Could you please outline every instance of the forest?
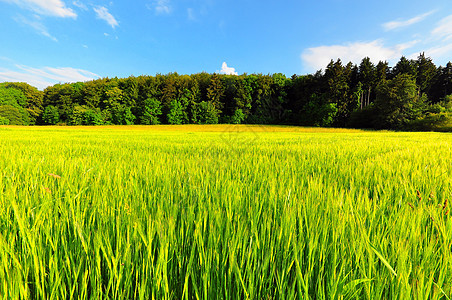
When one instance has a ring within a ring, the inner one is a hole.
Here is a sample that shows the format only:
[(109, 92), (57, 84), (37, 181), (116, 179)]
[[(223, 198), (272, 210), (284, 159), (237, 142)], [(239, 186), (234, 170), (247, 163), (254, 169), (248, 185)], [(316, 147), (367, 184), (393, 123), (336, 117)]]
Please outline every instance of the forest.
[(84, 82), (56, 84), (41, 91), (25, 83), (0, 82), (0, 125), (78, 125), (141, 124), (145, 125), (162, 124), (215, 124), (220, 123), (243, 124), (268, 124), (408, 130), (450, 130), (452, 126), (452, 63), (438, 67), (422, 52), (415, 60), (403, 57), (391, 68), (387, 62), (380, 61), (376, 66), (367, 56), (359, 65), (351, 63), (344, 64), (340, 59), (330, 62), (325, 69), (309, 75), (294, 75), (289, 78), (280, 73), (266, 75), (254, 74), (231, 75), (200, 73), (189, 75), (181, 75), (174, 73), (122, 78), (105, 78)]

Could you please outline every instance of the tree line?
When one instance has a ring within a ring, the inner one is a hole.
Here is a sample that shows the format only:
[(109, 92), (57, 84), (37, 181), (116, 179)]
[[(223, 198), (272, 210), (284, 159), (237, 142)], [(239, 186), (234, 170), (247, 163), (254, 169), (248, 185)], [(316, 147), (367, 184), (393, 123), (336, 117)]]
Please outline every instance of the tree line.
[(279, 124), (387, 129), (411, 129), (428, 130), (440, 128), (452, 120), (452, 62), (438, 68), (430, 58), (421, 53), (417, 59), (401, 58), (394, 67), (389, 67), (388, 63), (381, 61), (375, 66), (367, 56), (358, 66), (352, 63), (345, 64), (339, 59), (328, 64), (325, 69), (309, 75), (287, 77), (283, 74), (264, 75), (260, 74), (226, 75), (202, 73), (187, 75), (172, 74), (121, 78), (105, 78), (84, 82), (56, 84), (41, 91), (25, 83), (0, 83), (0, 124), (23, 125), (47, 125), (64, 124), (68, 125), (143, 124), (215, 124), (219, 123), (248, 124)]

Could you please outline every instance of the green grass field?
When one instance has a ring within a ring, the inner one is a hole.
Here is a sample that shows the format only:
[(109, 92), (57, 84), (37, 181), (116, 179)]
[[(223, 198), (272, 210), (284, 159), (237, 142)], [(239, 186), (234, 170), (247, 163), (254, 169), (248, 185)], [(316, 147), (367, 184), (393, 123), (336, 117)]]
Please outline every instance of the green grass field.
[(434, 133), (374, 132), (310, 128), (212, 125), (208, 126), (100, 127), (0, 127), (0, 295), (4, 299), (347, 299), (450, 299), (452, 295), (452, 222), (449, 211), (452, 198), (452, 133)]

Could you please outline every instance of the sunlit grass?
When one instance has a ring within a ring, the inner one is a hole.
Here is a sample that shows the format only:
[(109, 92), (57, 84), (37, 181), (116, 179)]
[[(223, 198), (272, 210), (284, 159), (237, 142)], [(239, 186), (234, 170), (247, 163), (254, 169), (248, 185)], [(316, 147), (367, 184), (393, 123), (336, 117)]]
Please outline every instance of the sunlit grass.
[(275, 126), (234, 126), (230, 125), (100, 127), (0, 127), (0, 295), (5, 299), (23, 298), (68, 299), (129, 298), (274, 299), (308, 298), (317, 299), (428, 299), (448, 299), (452, 291), (452, 224), (449, 211), (452, 194), (452, 135), (445, 133), (404, 133)]

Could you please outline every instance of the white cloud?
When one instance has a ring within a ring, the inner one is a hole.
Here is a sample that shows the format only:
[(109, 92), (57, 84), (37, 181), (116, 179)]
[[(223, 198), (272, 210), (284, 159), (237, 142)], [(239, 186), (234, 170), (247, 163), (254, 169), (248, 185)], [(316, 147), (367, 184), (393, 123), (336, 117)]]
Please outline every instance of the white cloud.
[(88, 81), (99, 77), (98, 75), (85, 70), (67, 67), (60, 67), (56, 68), (50, 67), (36, 68), (20, 65), (14, 65), (15, 69), (0, 68), (0, 82), (25, 82), (42, 90), (49, 86), (60, 82), (64, 83), (84, 81)]
[[(450, 15), (438, 21), (431, 30), (429, 35), (424, 37), (424, 49), (420, 52), (425, 52), (425, 54), (433, 59), (433, 60), (444, 64), (449, 61), (452, 54), (452, 15)], [(417, 57), (417, 53), (414, 53), (410, 56), (414, 58)]]
[(92, 9), (96, 12), (98, 18), (103, 20), (107, 22), (112, 28), (114, 28), (119, 25), (118, 21), (111, 15), (106, 7), (105, 7), (99, 6), (101, 7), (96, 7)]
[[(417, 40), (410, 41), (406, 43), (398, 44), (390, 44), (387, 40), (381, 39), (365, 42), (351, 42), (338, 45), (326, 45), (305, 49), (301, 54), (301, 58), (304, 72), (314, 72), (320, 69), (324, 69), (332, 59), (335, 60), (339, 58), (345, 63), (352, 62), (358, 65), (364, 57), (370, 57), (374, 64), (381, 60), (387, 61), (391, 64), (395, 63), (402, 56), (406, 56), (407, 58), (416, 59), (420, 53), (424, 52), (426, 56), (430, 57), (438, 64), (444, 65), (449, 61), (452, 54), (452, 14), (441, 19), (436, 23), (426, 23), (426, 28), (420, 32), (413, 31), (410, 35), (415, 36)], [(383, 24), (383, 27), (387, 30), (392, 30), (412, 25), (416, 23), (420, 22), (437, 11), (432, 11), (405, 21), (396, 21)], [(399, 40), (406, 38), (406, 33), (400, 33)]]
[(71, 9), (67, 7), (63, 1), (59, 0), (0, 0), (1, 1), (10, 3), (14, 3), (25, 9), (31, 10), (41, 15), (53, 16), (66, 18), (67, 17), (72, 18), (76, 18), (77, 14)]
[(223, 62), (222, 65), (222, 67), (219, 73), (221, 74), (234, 75), (238, 75), (238, 71), (237, 73), (235, 69), (236, 68), (228, 67), (226, 62)]
[(436, 11), (431, 11), (424, 14), (420, 15), (417, 16), (407, 20), (395, 21), (387, 22), (382, 25), (385, 30), (388, 31), (397, 29), (410, 26), (420, 22), (435, 12)]
[(452, 38), (452, 15), (451, 15), (447, 17), (446, 17), (439, 21), (436, 28), (434, 28), (432, 32), (431, 32), (434, 37), (439, 38), (443, 38), (448, 39)]
[(51, 35), (45, 25), (41, 22), (40, 22), (39, 18), (35, 18), (35, 20), (28, 18), (24, 17), (20, 15), (16, 17), (15, 16), (14, 20), (19, 23), (29, 26), (36, 30), (38, 33), (51, 39), (56, 42), (59, 41), (55, 37)]
[(9, 58), (4, 56), (0, 56), (0, 60), (4, 60), (2, 61), (9, 63), (13, 63), (14, 61), (13, 60)]
[(147, 4), (148, 9), (155, 9), (155, 12), (158, 14), (170, 14), (172, 10), (171, 3), (170, 5), (170, 0), (154, 0), (152, 6), (148, 5)]
[(321, 46), (307, 49), (301, 54), (301, 58), (304, 64), (312, 71), (316, 71), (325, 68), (332, 59), (335, 60), (339, 58), (345, 63), (351, 62), (357, 64), (359, 64), (363, 58), (368, 57), (374, 62), (383, 61), (388, 61), (400, 58), (402, 55), (403, 50), (413, 47), (419, 41), (415, 41), (390, 47), (384, 46), (382, 40), (376, 40), (369, 42), (360, 42), (350, 43), (343, 45)]
[(426, 56), (430, 57), (434, 60), (441, 60), (443, 59), (450, 60), (450, 56), (452, 52), (452, 43), (451, 43), (443, 45), (437, 46), (435, 46), (430, 48), (424, 51)]
[(88, 11), (88, 7), (83, 3), (77, 0), (75, 2), (74, 0), (72, 4), (77, 7), (81, 9), (86, 11), (87, 9)]

